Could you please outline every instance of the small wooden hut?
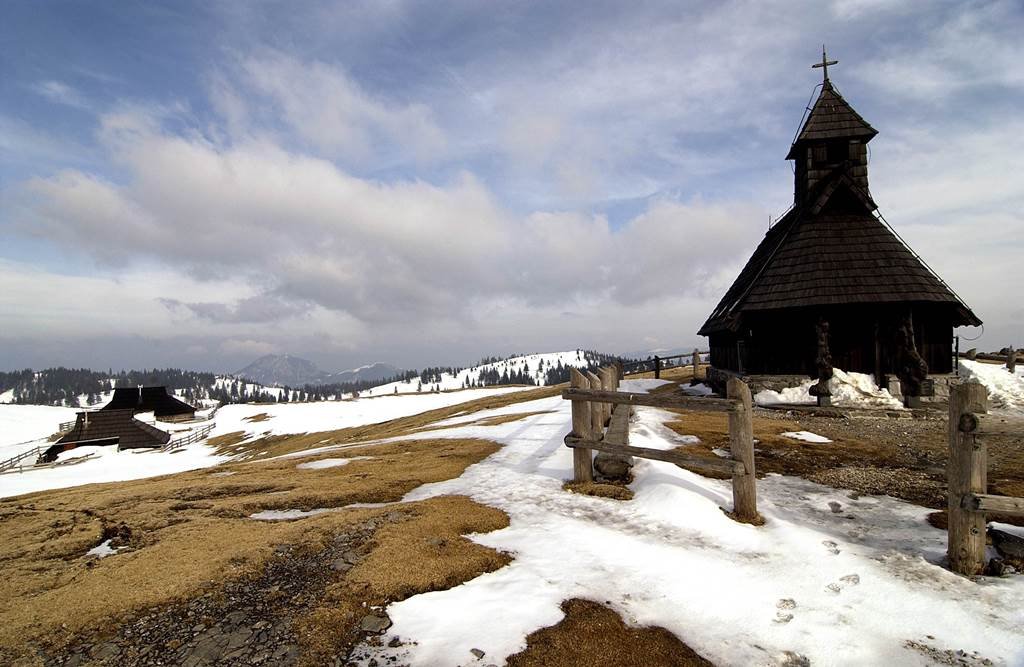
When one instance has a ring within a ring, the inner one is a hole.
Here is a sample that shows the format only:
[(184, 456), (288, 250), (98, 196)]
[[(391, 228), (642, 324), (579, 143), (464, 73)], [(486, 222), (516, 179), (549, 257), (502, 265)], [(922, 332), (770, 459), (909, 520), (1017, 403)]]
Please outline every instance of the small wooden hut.
[(794, 205), (770, 230), (698, 333), (710, 339), (711, 380), (723, 382), (728, 375), (789, 377), (799, 381), (809, 376), (820, 378), (815, 394), (827, 398), (827, 381), (834, 367), (873, 375), (882, 387), (890, 373), (901, 380), (903, 394), (913, 403), (927, 386), (926, 375), (952, 372), (953, 327), (981, 325), (980, 319), (880, 216), (869, 191), (867, 143), (878, 133), (844, 99), (828, 78), (827, 65), (835, 64), (824, 59), (825, 76), (821, 90), (786, 158), (795, 162)]
[(46, 462), (53, 462), (61, 452), (83, 446), (115, 446), (119, 449), (158, 448), (170, 441), (170, 434), (155, 427), (135, 419), (133, 409), (104, 409), (92, 412), (81, 412), (77, 414), (75, 426), (44, 452), (41, 458)]

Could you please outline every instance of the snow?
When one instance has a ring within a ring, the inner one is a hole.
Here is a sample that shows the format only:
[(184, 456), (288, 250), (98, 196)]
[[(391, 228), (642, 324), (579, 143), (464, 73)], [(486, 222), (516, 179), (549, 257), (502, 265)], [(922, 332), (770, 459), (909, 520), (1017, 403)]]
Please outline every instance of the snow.
[(97, 546), (89, 550), (86, 554), (88, 556), (95, 556), (99, 558), (102, 558), (107, 556), (116, 554), (119, 550), (119, 548), (110, 547), (111, 539), (107, 539)]
[(45, 444), (48, 437), (57, 432), (60, 423), (74, 420), (77, 410), (71, 408), (35, 405), (22, 405), (0, 404), (0, 461), (32, 449), (38, 445)]
[(116, 446), (80, 447), (62, 453), (58, 461), (92, 455), (89, 459), (81, 463), (0, 475), (0, 497), (9, 497), (49, 489), (69, 487), (92, 483), (131, 480), (180, 472), (207, 467), (226, 461), (229, 457), (217, 455), (213, 449), (201, 443), (194, 443), (171, 452), (138, 449), (118, 451)]
[[(590, 363), (581, 349), (563, 352), (532, 354), (515, 357), (505, 360), (464, 369), (456, 374), (443, 373), (439, 383), (424, 383), (423, 391), (438, 385), (441, 391), (463, 388), (467, 380), (471, 382), (477, 380), (481, 371), (495, 370), (500, 374), (506, 371), (511, 372), (527, 368), (537, 385), (543, 385), (547, 369), (558, 366), (585, 367)], [(407, 382), (401, 381), (383, 385), (361, 392), (360, 396), (378, 396), (409, 393), (415, 393), (419, 382), (419, 378), (413, 378)]]
[[(945, 553), (945, 533), (926, 523), (930, 510), (887, 497), (863, 496), (854, 501), (841, 491), (793, 477), (772, 475), (758, 481), (758, 502), (767, 524), (758, 528), (733, 522), (720, 510), (732, 506), (729, 482), (705, 478), (663, 462), (639, 460), (634, 470), (633, 501), (623, 502), (568, 493), (560, 487), (572, 474), (572, 453), (561, 441), (571, 424), (568, 402), (553, 398), (519, 404), (516, 411), (541, 413), (496, 426), (459, 425), (414, 437), (486, 437), (504, 447), (454, 480), (421, 486), (404, 497), (411, 502), (445, 494), (461, 494), (510, 514), (509, 528), (468, 537), (476, 542), (515, 555), (510, 565), (450, 589), (413, 596), (387, 607), (393, 625), (377, 647), (362, 646), (381, 665), (390, 657), (414, 665), (450, 665), (468, 662), (472, 647), (485, 651), (487, 661), (499, 664), (509, 655), (524, 648), (526, 634), (561, 621), (560, 601), (579, 596), (608, 604), (631, 625), (663, 625), (716, 664), (779, 664), (788, 651), (806, 656), (812, 664), (925, 665), (925, 657), (904, 645), (909, 639), (942, 650), (976, 651), (997, 663), (1020, 664), (1024, 659), (1024, 577), (966, 579), (938, 566)], [(663, 422), (680, 416), (640, 407), (631, 430), (631, 445), (664, 449), (674, 445)], [(778, 607), (782, 600), (795, 600), (795, 608), (786, 612)], [(839, 502), (843, 511), (834, 514), (828, 503)], [(385, 645), (397, 636), (403, 644), (393, 648)]]
[[(372, 399), (274, 404), (234, 404), (221, 407), (216, 416), (216, 425), (210, 437), (233, 432), (244, 431), (248, 437), (318, 432), (382, 422), (485, 397), (524, 390), (524, 387), (498, 387), (438, 393), (387, 395)], [(245, 421), (259, 414), (266, 414), (268, 419), (261, 421)]]
[(344, 466), (355, 460), (370, 460), (374, 457), (362, 456), (347, 458), (327, 458), (306, 462), (296, 465), (296, 469), (325, 469), (335, 467)]
[(287, 510), (266, 510), (250, 514), (249, 518), (265, 521), (282, 521), (295, 520), (329, 512), (340, 511), (346, 508), (317, 508), (310, 510), (291, 509)]
[(998, 522), (990, 522), (988, 525), (996, 529), (1016, 536), (1024, 539), (1024, 527)]
[(988, 389), (989, 395), (989, 408), (1020, 413), (1024, 413), (1024, 364), (1018, 366), (1015, 374), (1010, 374), (1005, 365), (992, 364), (962, 359), (959, 362), (959, 374), (964, 381), (978, 381)]
[[(834, 374), (828, 383), (832, 393), (832, 405), (851, 407), (879, 407), (891, 409), (902, 409), (902, 402), (890, 394), (887, 389), (880, 389), (870, 375), (858, 373), (847, 373), (839, 369), (834, 369)], [(809, 388), (818, 381), (809, 379), (796, 387), (785, 388), (781, 391), (763, 390), (754, 395), (754, 402), (759, 405), (770, 405), (783, 403), (804, 404), (816, 403), (816, 399), (808, 393)]]
[(834, 442), (833, 441), (823, 436), (807, 431), (796, 431), (794, 432), (783, 432), (781, 435), (786, 437), (811, 443), (819, 443), (821, 444)]

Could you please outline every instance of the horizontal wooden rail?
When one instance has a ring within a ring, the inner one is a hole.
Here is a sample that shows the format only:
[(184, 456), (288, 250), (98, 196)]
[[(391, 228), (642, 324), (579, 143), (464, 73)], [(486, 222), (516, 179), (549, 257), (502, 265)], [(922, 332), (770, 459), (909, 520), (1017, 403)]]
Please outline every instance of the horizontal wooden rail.
[(625, 456), (635, 456), (641, 458), (657, 460), (725, 474), (745, 474), (746, 470), (742, 462), (731, 460), (716, 461), (683, 453), (673, 450), (660, 450), (612, 443), (601, 440), (590, 440), (578, 438), (569, 433), (564, 439), (566, 446), (573, 448), (590, 449)]
[(961, 506), (972, 511), (991, 512), (1019, 516), (1024, 516), (1024, 498), (1012, 497), (988, 494), (966, 494), (963, 498)]
[(598, 402), (673, 409), (683, 409), (725, 412), (742, 410), (742, 403), (734, 399), (712, 398), (686, 396), (675, 394), (655, 394), (590, 390), (571, 388), (563, 390), (561, 397), (566, 400)]
[(983, 435), (1024, 435), (1024, 417), (1011, 416), (969, 412), (965, 412), (960, 415), (958, 422), (959, 431), (966, 434)]

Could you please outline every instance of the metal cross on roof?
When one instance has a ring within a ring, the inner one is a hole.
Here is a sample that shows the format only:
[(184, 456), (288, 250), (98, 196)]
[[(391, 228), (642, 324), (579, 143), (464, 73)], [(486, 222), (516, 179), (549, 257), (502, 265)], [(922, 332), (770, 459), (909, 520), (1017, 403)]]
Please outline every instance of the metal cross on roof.
[(812, 68), (823, 68), (824, 82), (829, 83), (828, 70), (828, 66), (838, 64), (838, 61), (833, 60), (829, 61), (827, 57), (824, 44), (823, 43), (822, 62), (818, 63), (812, 65)]

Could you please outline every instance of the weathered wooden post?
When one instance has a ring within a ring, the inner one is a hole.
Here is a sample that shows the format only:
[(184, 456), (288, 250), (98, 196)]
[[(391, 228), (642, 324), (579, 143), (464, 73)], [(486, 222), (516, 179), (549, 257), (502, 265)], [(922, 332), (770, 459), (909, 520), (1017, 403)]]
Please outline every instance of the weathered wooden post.
[[(599, 369), (599, 374), (602, 384), (601, 389), (608, 391), (614, 391), (615, 387), (614, 370), (609, 367), (603, 367)], [(603, 411), (602, 413), (603, 423), (609, 423), (613, 407), (611, 403), (602, 403)]]
[[(604, 426), (604, 404), (597, 402), (590, 402), (590, 407), (593, 435), (594, 440), (600, 439)], [(602, 390), (602, 383), (600, 378), (592, 372), (588, 371), (585, 375), (589, 381), (589, 389)]]
[(987, 452), (983, 441), (972, 432), (961, 431), (961, 418), (964, 413), (987, 413), (987, 390), (979, 383), (972, 382), (950, 386), (949, 405), (949, 459), (947, 472), (948, 484), (948, 555), (951, 569), (959, 574), (974, 575), (983, 571), (985, 564), (986, 521), (984, 513), (962, 507), (965, 493), (987, 493)]
[(740, 402), (728, 414), (730, 446), (733, 459), (742, 463), (744, 468), (744, 472), (734, 471), (733, 478), (734, 514), (737, 520), (752, 523), (760, 523), (756, 505), (756, 482), (753, 445), (752, 400), (750, 390), (746, 383), (734, 377), (730, 377), (727, 383), (727, 397)]
[(1016, 353), (1015, 349), (1011, 345), (1008, 349), (1007, 356), (1006, 367), (1010, 374), (1015, 374)]
[(659, 356), (655, 354), (654, 359), (654, 376), (656, 379), (660, 379), (661, 369), (661, 360)]
[(692, 355), (692, 378), (695, 382), (697, 380), (698, 376), (700, 361), (700, 357), (699, 350), (695, 348)]
[[(571, 404), (572, 414), (572, 428), (574, 436), (582, 438), (594, 439), (591, 416), (591, 402), (573, 400)], [(588, 482), (593, 480), (592, 454), (590, 449), (573, 448), (574, 482)], [(590, 381), (578, 370), (573, 367), (570, 371), (570, 384), (572, 388), (590, 389)]]

